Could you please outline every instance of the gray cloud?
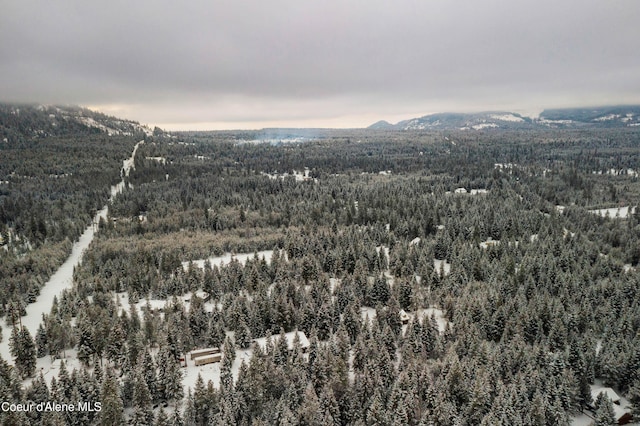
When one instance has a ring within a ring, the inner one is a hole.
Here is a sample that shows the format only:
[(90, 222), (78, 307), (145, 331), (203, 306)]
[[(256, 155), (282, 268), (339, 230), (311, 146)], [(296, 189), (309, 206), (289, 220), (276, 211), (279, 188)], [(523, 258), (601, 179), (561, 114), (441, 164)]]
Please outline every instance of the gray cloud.
[(85, 2), (64, 0), (56, 2), (4, 2), (0, 19), (0, 95), (4, 100), (93, 105), (129, 113), (128, 117), (151, 123), (237, 123), (316, 120), (340, 124), (340, 117), (365, 120), (446, 110), (472, 110), (494, 108), (526, 109), (584, 104), (640, 103), (640, 55), (636, 54), (640, 35), (640, 3), (634, 0), (602, 1), (409, 0), (393, 2), (379, 0), (359, 1), (191, 1), (185, 4), (167, 1), (137, 1)]

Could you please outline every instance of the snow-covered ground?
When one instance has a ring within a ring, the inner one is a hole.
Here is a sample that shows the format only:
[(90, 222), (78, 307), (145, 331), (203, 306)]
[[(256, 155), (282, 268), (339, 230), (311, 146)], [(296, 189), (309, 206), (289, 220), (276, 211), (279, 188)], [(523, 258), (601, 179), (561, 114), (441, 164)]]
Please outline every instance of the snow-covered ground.
[(574, 426), (590, 426), (594, 424), (594, 419), (591, 413), (590, 414), (582, 413), (578, 415), (571, 418), (571, 425)]
[(599, 117), (594, 119), (592, 120), (600, 122), (613, 120), (621, 117), (620, 116), (619, 114), (607, 114), (609, 115)]
[(473, 128), (475, 130), (480, 130), (490, 128), (496, 128), (500, 127), (496, 124), (494, 123), (482, 123), (480, 124), (472, 125), (471, 128)]
[(471, 195), (487, 194), (488, 192), (488, 190), (486, 189), (471, 189), (470, 192)]
[(122, 132), (116, 129), (111, 128), (103, 125), (103, 124), (96, 122), (93, 118), (87, 117), (79, 117), (79, 121), (86, 125), (86, 126), (96, 128), (107, 133), (110, 136), (121, 134)]
[[(159, 311), (162, 316), (162, 312), (166, 306), (171, 304), (174, 298), (164, 299), (145, 299), (147, 298), (138, 300), (138, 302), (133, 304), (137, 311), (139, 317), (142, 318), (143, 312), (147, 305), (147, 303), (152, 310)], [(130, 304), (128, 295), (125, 291), (121, 293), (116, 293), (114, 297), (119, 314), (123, 312), (130, 314)], [(190, 310), (190, 302), (193, 294), (190, 292), (178, 297), (179, 302), (182, 304), (187, 312)], [(208, 312), (213, 312), (216, 307), (220, 308), (222, 305), (216, 305), (212, 302), (208, 301), (208, 302), (203, 303), (204, 310)], [(196, 291), (196, 293), (199, 297), (204, 299), (205, 292), (201, 291)]]
[(540, 119), (537, 121), (541, 124), (548, 125), (546, 126), (552, 127), (555, 125), (566, 125), (574, 123), (572, 120), (554, 120)]
[[(463, 187), (459, 187), (461, 188), (456, 188), (454, 191), (455, 194), (467, 194), (474, 195), (487, 194), (489, 191), (486, 189), (472, 189), (468, 190)], [(449, 194), (452, 192), (448, 191), (445, 193)]]
[(631, 207), (627, 206), (623, 207), (603, 209), (589, 210), (590, 213), (596, 214), (602, 217), (616, 218), (620, 218), (622, 219), (627, 218), (630, 213), (635, 215), (636, 206)]
[(418, 309), (417, 313), (414, 313), (409, 312), (408, 315), (413, 319), (417, 314), (417, 318), (423, 320), (426, 318), (430, 318), (433, 316), (437, 322), (439, 331), (442, 335), (445, 331), (450, 322), (444, 317), (444, 313), (441, 309), (433, 307), (423, 309)]
[[(186, 357), (187, 362), (187, 366), (182, 368), (183, 374), (183, 378), (182, 382), (185, 395), (186, 396), (190, 387), (193, 392), (199, 374), (206, 385), (210, 379), (214, 386), (219, 389), (222, 362), (213, 363), (200, 366), (196, 366), (194, 361), (190, 359), (189, 353)], [(237, 381), (240, 368), (243, 362), (249, 364), (254, 350), (251, 348), (236, 350), (236, 356), (232, 365), (231, 369), (233, 380)], [(300, 344), (304, 347), (309, 347), (309, 342), (303, 332), (299, 332)], [(262, 337), (254, 340), (255, 344), (258, 344), (264, 351), (266, 347), (266, 338)], [(285, 334), (289, 347), (292, 348), (294, 336), (295, 332), (290, 332)], [(271, 339), (275, 343), (279, 335), (273, 335)], [(229, 331), (226, 335), (232, 335)], [(308, 355), (302, 355), (306, 358)]]
[(382, 251), (384, 254), (386, 260), (388, 263), (390, 258), (389, 255), (389, 247), (383, 246), (378, 246), (376, 247), (376, 251), (378, 254)]
[(375, 308), (369, 307), (361, 307), (361, 315), (362, 321), (363, 321), (369, 320), (370, 321), (376, 318), (377, 314)]
[(130, 158), (123, 160), (123, 165), (124, 175), (128, 177), (131, 170), (136, 168), (135, 167), (135, 157), (138, 147), (145, 141), (139, 141), (135, 146), (132, 154)]
[(306, 181), (311, 180), (317, 181), (317, 179), (314, 179), (309, 176), (310, 170), (306, 167), (303, 172), (295, 171), (294, 169), (292, 175), (287, 172), (281, 174), (275, 173), (269, 173), (261, 172), (261, 174), (268, 177), (273, 180), (279, 179), (283, 180), (290, 176), (294, 177), (296, 182)]
[[(95, 229), (94, 223), (98, 223), (100, 218), (106, 219), (108, 212), (108, 204), (96, 214), (93, 220), (94, 224), (89, 226), (73, 245), (71, 254), (55, 273), (51, 277), (41, 290), (35, 302), (26, 306), (26, 315), (21, 318), (22, 325), (26, 327), (34, 338), (41, 321), (43, 314), (49, 314), (52, 306), (54, 297), (60, 295), (64, 289), (72, 288), (74, 267), (80, 263), (84, 252), (89, 246), (94, 237)], [(10, 353), (9, 344), (9, 332), (11, 325), (4, 322), (4, 337), (0, 344), (0, 354), (8, 363), (13, 364), (13, 358)], [(123, 162), (126, 176), (133, 166), (135, 153), (142, 140), (135, 147), (131, 158)], [(110, 202), (124, 187), (124, 180), (116, 186), (112, 186), (111, 191), (112, 196)]]
[[(61, 358), (51, 361), (51, 356), (46, 356), (41, 358), (37, 358), (35, 374), (35, 378), (42, 372), (44, 379), (49, 384), (54, 376), (58, 379), (61, 362), (64, 361), (65, 367), (69, 374), (75, 369), (80, 370), (81, 368), (81, 363), (77, 357), (77, 351), (74, 349), (67, 349), (66, 351), (59, 353)], [(25, 386), (29, 385), (33, 379), (27, 379), (24, 383)]]
[(494, 169), (502, 170), (505, 169), (513, 169), (515, 166), (515, 164), (511, 163), (494, 163)]
[(164, 165), (167, 161), (165, 157), (145, 157), (146, 160), (155, 161), (160, 163)]
[(330, 278), (329, 280), (330, 286), (330, 290), (331, 294), (334, 294), (336, 286), (341, 283), (342, 280), (337, 278)]
[[(416, 311), (418, 312), (406, 312), (411, 321), (417, 318), (422, 322), (426, 318), (434, 317), (438, 325), (439, 332), (443, 334), (450, 322), (444, 317), (444, 313), (441, 309), (435, 307), (421, 308)], [(361, 307), (361, 317), (363, 321), (367, 320), (371, 321), (376, 318), (377, 314), (375, 308), (369, 307)], [(406, 329), (406, 324), (403, 327), (403, 334)]]
[(602, 170), (592, 171), (592, 174), (598, 175), (602, 175), (602, 174), (617, 176), (624, 175), (637, 178), (639, 175), (638, 171), (636, 171), (633, 169), (629, 168), (625, 170), (626, 169), (612, 169), (606, 170), (603, 174)]
[(434, 257), (433, 262), (434, 268), (440, 275), (445, 276), (449, 274), (451, 269), (451, 264), (446, 261), (447, 260), (443, 260), (435, 259)]
[[(205, 259), (200, 259), (192, 261), (193, 265), (204, 269), (205, 262), (209, 262), (212, 266), (222, 267), (224, 265), (228, 265), (232, 260), (236, 260), (244, 265), (248, 259), (253, 259), (256, 253), (248, 253), (234, 254), (228, 253), (222, 256), (212, 257)], [(257, 252), (258, 259), (264, 259), (268, 263), (270, 263), (273, 254), (273, 250), (268, 250)], [(189, 266), (190, 261), (186, 261), (181, 264), (186, 271)]]
[(490, 247), (495, 246), (500, 244), (500, 241), (498, 240), (494, 240), (490, 238), (489, 239), (479, 244), (481, 248), (486, 249), (487, 249)]
[(497, 120), (513, 122), (523, 122), (524, 120), (523, 118), (516, 116), (512, 114), (491, 114), (490, 117)]

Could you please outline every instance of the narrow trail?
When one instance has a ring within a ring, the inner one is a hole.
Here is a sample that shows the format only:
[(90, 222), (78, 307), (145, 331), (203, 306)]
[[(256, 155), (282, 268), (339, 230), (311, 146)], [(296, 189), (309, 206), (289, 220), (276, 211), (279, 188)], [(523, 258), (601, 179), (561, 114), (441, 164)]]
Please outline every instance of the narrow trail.
[[(108, 204), (97, 212), (91, 224), (73, 245), (71, 254), (51, 277), (41, 290), (35, 302), (26, 306), (26, 315), (21, 318), (22, 325), (26, 327), (34, 338), (43, 316), (49, 313), (53, 304), (54, 297), (60, 295), (64, 289), (71, 288), (73, 283), (73, 271), (75, 266), (80, 264), (84, 251), (88, 248), (94, 237), (96, 231), (95, 226), (101, 218), (106, 219), (108, 212)], [(134, 160), (138, 147), (145, 141), (140, 141), (135, 145), (131, 157), (123, 161), (124, 175), (121, 182), (111, 187), (111, 195), (109, 203), (120, 193), (125, 189), (125, 177), (129, 176), (130, 170), (135, 168)], [(10, 353), (9, 343), (12, 326), (5, 321), (3, 327), (3, 339), (0, 343), (0, 356), (13, 366), (13, 358)]]

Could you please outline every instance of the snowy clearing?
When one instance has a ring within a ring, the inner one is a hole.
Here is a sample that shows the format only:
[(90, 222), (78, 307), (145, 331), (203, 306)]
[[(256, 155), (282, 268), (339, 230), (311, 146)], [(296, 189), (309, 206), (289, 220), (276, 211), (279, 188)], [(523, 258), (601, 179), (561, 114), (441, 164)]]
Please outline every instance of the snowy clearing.
[(243, 265), (247, 262), (248, 259), (253, 259), (256, 255), (258, 259), (264, 259), (266, 263), (270, 263), (273, 254), (273, 250), (267, 250), (254, 253), (246, 253), (236, 254), (228, 253), (222, 256), (212, 257), (205, 259), (200, 259), (192, 261), (186, 261), (182, 262), (182, 266), (186, 271), (188, 268), (190, 263), (199, 268), (204, 268), (205, 262), (209, 262), (212, 267), (215, 266), (222, 267), (223, 265), (227, 265), (233, 261), (231, 260), (236, 260)]
[(516, 116), (512, 114), (493, 114), (489, 116), (493, 119), (504, 121), (513, 122), (524, 122), (524, 119), (520, 117)]
[(270, 179), (274, 180), (278, 179), (283, 180), (289, 177), (293, 177), (296, 182), (308, 181), (312, 180), (317, 181), (317, 179), (314, 179), (309, 176), (310, 170), (306, 167), (303, 172), (299, 172), (295, 170), (292, 171), (292, 175), (287, 172), (280, 174), (276, 173), (278, 172), (270, 173), (261, 172), (261, 175), (266, 176)]
[(471, 195), (488, 194), (489, 191), (486, 189), (471, 189), (470, 192)]
[[(187, 366), (182, 369), (184, 375), (182, 381), (185, 397), (186, 397), (189, 388), (194, 389), (199, 374), (206, 385), (210, 379), (215, 388), (219, 389), (222, 362), (213, 363), (200, 366), (196, 366), (194, 361), (190, 360), (188, 355), (184, 358), (187, 359)], [(234, 382), (238, 380), (239, 370), (243, 362), (248, 365), (253, 354), (253, 344), (259, 345), (263, 351), (266, 349), (267, 338), (263, 337), (254, 340), (251, 347), (247, 349), (236, 350), (236, 355), (231, 369)], [(309, 348), (309, 342), (305, 334), (301, 331), (297, 331), (300, 341), (301, 348)], [(292, 331), (285, 334), (288, 346), (291, 350), (293, 347), (293, 342), (296, 331)], [(274, 335), (270, 338), (273, 344), (279, 337), (279, 335)], [(303, 355), (306, 360), (307, 355)]]
[(620, 118), (620, 115), (618, 114), (608, 114), (608, 115), (600, 117), (593, 119), (593, 121), (600, 122), (608, 121)]
[(166, 165), (167, 161), (165, 157), (145, 157), (146, 160), (155, 161), (160, 163), (164, 165), (165, 163)]
[(480, 123), (482, 124), (477, 124), (470, 127), (474, 129), (475, 130), (479, 130), (491, 128), (496, 128), (500, 127), (496, 124), (494, 123)]
[(634, 214), (636, 210), (636, 206), (630, 207), (626, 206), (624, 207), (615, 208), (601, 209), (589, 210), (590, 213), (596, 214), (602, 217), (619, 218), (623, 219), (628, 217), (629, 213)]
[(444, 312), (440, 309), (435, 307), (431, 307), (429, 308), (424, 308), (418, 309), (417, 313), (407, 312), (411, 319), (415, 319), (416, 318), (422, 322), (425, 318), (429, 318), (434, 317), (437, 323), (440, 334), (443, 334), (446, 330), (450, 323), (444, 316)]
[(389, 247), (383, 246), (378, 246), (377, 248), (376, 246), (376, 251), (378, 254), (382, 251), (384, 254), (387, 262), (389, 262)]
[(433, 263), (435, 271), (437, 271), (440, 276), (444, 276), (449, 275), (451, 268), (451, 264), (446, 261), (447, 260), (441, 260), (433, 258)]
[(496, 246), (500, 244), (500, 241), (498, 240), (494, 240), (490, 238), (485, 241), (480, 243), (480, 247), (484, 249), (488, 249), (490, 247)]
[[(173, 297), (169, 297), (168, 299), (141, 299), (133, 305), (136, 309), (138, 315), (141, 319), (143, 317), (143, 313), (146, 308), (147, 304), (152, 311), (158, 312), (162, 315), (165, 308), (173, 303)], [(125, 312), (130, 315), (130, 308), (131, 306), (128, 294), (125, 292), (117, 293), (113, 296), (119, 315), (123, 312)], [(192, 291), (183, 295), (177, 297), (177, 299), (184, 307), (186, 312), (189, 312), (190, 308), (190, 302), (193, 296)], [(210, 301), (208, 301), (203, 303), (204, 310), (210, 313), (214, 311), (215, 308), (221, 308), (220, 303), (216, 304)], [(201, 290), (195, 292), (195, 294), (202, 299), (206, 299), (209, 295), (205, 292)]]
[[(441, 309), (434, 307), (428, 308), (421, 308), (416, 311), (418, 312), (406, 312), (410, 320), (415, 320), (416, 318), (422, 323), (424, 319), (434, 317), (438, 325), (439, 333), (444, 333), (450, 323), (444, 316), (444, 313)], [(361, 307), (361, 317), (363, 321), (367, 320), (371, 321), (375, 319), (377, 315), (375, 308), (369, 307)], [(406, 324), (403, 327), (403, 334), (406, 329)]]
[(473, 189), (467, 190), (467, 189), (463, 187), (459, 187), (454, 190), (455, 195), (456, 194), (468, 194), (473, 195), (488, 194), (489, 191), (486, 189)]
[(137, 150), (139, 146), (139, 145), (144, 143), (144, 141), (139, 141), (135, 146), (132, 154), (130, 158), (125, 160), (123, 160), (123, 166), (124, 176), (128, 177), (131, 170), (136, 168), (135, 167), (135, 158)]

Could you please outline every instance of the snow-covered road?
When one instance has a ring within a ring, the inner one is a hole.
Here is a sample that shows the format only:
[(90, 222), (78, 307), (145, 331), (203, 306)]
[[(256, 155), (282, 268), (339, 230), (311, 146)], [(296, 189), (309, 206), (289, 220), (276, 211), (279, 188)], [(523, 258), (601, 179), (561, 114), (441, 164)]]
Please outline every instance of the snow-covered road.
[[(57, 271), (52, 275), (41, 291), (35, 302), (26, 306), (26, 315), (21, 318), (22, 323), (29, 331), (33, 338), (42, 320), (42, 316), (50, 312), (54, 297), (61, 294), (64, 289), (72, 288), (74, 267), (80, 263), (84, 252), (89, 246), (94, 237), (95, 229), (94, 224), (99, 222), (100, 217), (106, 219), (108, 212), (108, 205), (97, 212), (92, 223), (74, 244), (70, 255)], [(11, 333), (11, 325), (5, 322), (3, 329), (3, 339), (0, 343), (0, 356), (8, 362), (13, 365), (13, 358), (10, 353), (9, 340)], [(138, 146), (144, 142), (140, 141), (135, 146), (131, 157), (123, 162), (124, 175), (129, 176), (129, 172), (134, 166), (134, 159)], [(124, 188), (124, 178), (121, 182), (111, 188), (111, 194), (110, 203)]]

